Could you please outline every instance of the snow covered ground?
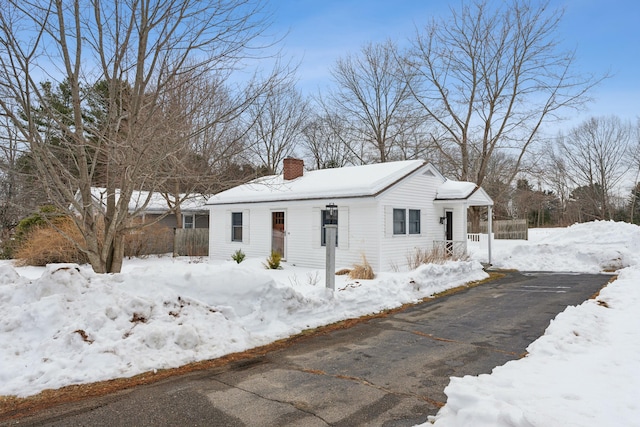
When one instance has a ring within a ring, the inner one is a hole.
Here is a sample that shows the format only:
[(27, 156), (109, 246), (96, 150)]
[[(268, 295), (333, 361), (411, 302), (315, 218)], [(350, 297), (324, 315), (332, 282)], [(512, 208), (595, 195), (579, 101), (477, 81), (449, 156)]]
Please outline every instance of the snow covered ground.
[[(621, 269), (617, 280), (606, 287), (595, 300), (589, 300), (576, 307), (569, 307), (553, 320), (543, 336), (528, 347), (528, 356), (495, 368), (491, 374), (453, 378), (446, 389), (447, 403), (431, 421), (437, 427), (497, 427), (516, 426), (527, 427), (640, 426), (640, 227), (622, 223), (599, 222), (575, 225), (566, 229), (530, 230), (530, 242), (497, 242), (496, 265), (524, 270), (545, 270), (595, 272), (604, 269)], [(482, 256), (482, 251), (478, 250), (475, 256)]]
[[(16, 268), (9, 262), (0, 263), (0, 395), (29, 396), (49, 388), (130, 376), (156, 369), (170, 368), (259, 346), (313, 327), (392, 308), (486, 276), (478, 260), (486, 259), (486, 247), (470, 246), (472, 261), (423, 266), (412, 272), (381, 273), (372, 281), (355, 281), (338, 275), (335, 293), (324, 289), (324, 271), (293, 267), (285, 263), (283, 270), (265, 270), (260, 259), (249, 259), (241, 263), (170, 257), (128, 260), (121, 274), (95, 275), (88, 266), (52, 265), (46, 268)], [(560, 229), (530, 230), (530, 241), (494, 241), (493, 260), (495, 267), (541, 270), (590, 272), (620, 270), (619, 279), (604, 290), (598, 298), (568, 309), (552, 322), (545, 335), (531, 345), (527, 357), (496, 368), (492, 374), (475, 377), (453, 378), (446, 390), (448, 402), (433, 420), (436, 426), (640, 426), (640, 311), (640, 227), (622, 223), (597, 222)]]

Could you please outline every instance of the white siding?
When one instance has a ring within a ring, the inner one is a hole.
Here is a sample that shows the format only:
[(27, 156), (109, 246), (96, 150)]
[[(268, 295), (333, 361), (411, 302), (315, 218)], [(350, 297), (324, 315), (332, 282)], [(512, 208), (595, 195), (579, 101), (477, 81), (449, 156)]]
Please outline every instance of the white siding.
[(317, 268), (324, 268), (326, 256), (326, 247), (321, 246), (321, 212), (328, 203), (335, 202), (338, 206), (338, 245), (336, 249), (336, 268), (350, 267), (355, 263), (361, 262), (361, 254), (366, 254), (370, 263), (371, 261), (367, 249), (376, 246), (376, 242), (371, 240), (376, 238), (375, 233), (371, 231), (375, 225), (375, 205), (370, 197), (369, 199), (354, 199), (315, 201), (302, 201), (290, 202), (288, 207), (287, 230), (287, 262), (296, 265)]
[[(212, 259), (231, 259), (231, 255), (238, 249), (242, 250), (248, 257), (265, 257), (270, 254), (271, 246), (271, 212), (263, 206), (244, 204), (245, 205), (221, 206), (211, 206), (210, 211), (210, 235), (209, 254)], [(231, 242), (231, 212), (243, 212), (243, 242)]]
[[(230, 259), (231, 254), (240, 248), (248, 257), (267, 257), (271, 250), (271, 211), (285, 211), (286, 259), (289, 264), (315, 268), (325, 268), (326, 248), (321, 245), (321, 211), (328, 204), (333, 202), (338, 205), (338, 246), (336, 250), (336, 268), (350, 267), (362, 260), (364, 254), (372, 265), (378, 264), (378, 238), (376, 230), (380, 228), (376, 216), (376, 204), (373, 198), (306, 201), (293, 201), (285, 203), (281, 206), (264, 203), (222, 206), (211, 206), (210, 245), (210, 257), (217, 259)], [(231, 212), (243, 212), (243, 242), (231, 242)], [(226, 224), (223, 228), (213, 224)]]
[[(378, 269), (382, 271), (388, 271), (394, 269), (407, 269), (407, 258), (418, 248), (429, 250), (433, 247), (433, 241), (441, 239), (444, 233), (444, 226), (439, 224), (439, 219), (443, 214), (442, 209), (433, 204), (437, 188), (442, 182), (438, 177), (426, 175), (420, 170), (378, 196), (379, 205), (378, 210), (380, 218), (385, 222), (378, 227), (378, 234), (381, 242), (379, 257), (382, 261)], [(421, 213), (421, 233), (417, 235), (408, 234), (398, 235), (393, 235), (393, 209), (419, 209)]]

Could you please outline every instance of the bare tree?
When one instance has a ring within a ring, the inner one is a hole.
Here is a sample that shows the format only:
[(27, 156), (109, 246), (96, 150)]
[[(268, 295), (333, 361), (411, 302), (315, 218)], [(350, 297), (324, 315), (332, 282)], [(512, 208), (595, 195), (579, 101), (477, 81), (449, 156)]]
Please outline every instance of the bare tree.
[(585, 94), (597, 82), (592, 78), (575, 74), (574, 53), (559, 51), (555, 38), (562, 15), (561, 11), (550, 11), (547, 2), (533, 4), (525, 0), (512, 0), (496, 6), (495, 2), (480, 0), (462, 6), (459, 11), (452, 9), (450, 20), (433, 21), (416, 34), (409, 63), (410, 69), (417, 77), (411, 80), (411, 89), (423, 109), (436, 122), (431, 140), (456, 170), (457, 178), (474, 182), (481, 185), (486, 178), (491, 159), (498, 151), (504, 151), (515, 158), (508, 182), (513, 182), (529, 149), (538, 139), (542, 125), (557, 118), (564, 109), (580, 106), (586, 99)]
[[(5, 1), (0, 16), (0, 111), (7, 116), (29, 146), (30, 153), (50, 199), (61, 209), (70, 213), (85, 239), (80, 246), (96, 272), (119, 272), (122, 264), (124, 235), (133, 227), (131, 219), (143, 211), (149, 199), (139, 205), (137, 211), (129, 212), (128, 206), (133, 191), (143, 189), (154, 191), (162, 187), (170, 173), (155, 173), (172, 158), (182, 152), (190, 137), (212, 126), (212, 122), (199, 123), (199, 130), (183, 126), (189, 109), (172, 110), (173, 115), (163, 114), (169, 92), (188, 88), (189, 79), (179, 79), (185, 75), (226, 79), (253, 48), (257, 48), (265, 23), (260, 0), (223, 0), (212, 2), (189, 0), (150, 1), (122, 0), (103, 2), (98, 0), (50, 1)], [(66, 83), (68, 89), (69, 109), (63, 112), (50, 102), (39, 83), (44, 80)], [(106, 204), (97, 204), (92, 196), (92, 186), (98, 179), (106, 188)], [(51, 143), (51, 131), (60, 135), (56, 144)], [(35, 121), (37, 117), (46, 118), (47, 126)], [(233, 109), (246, 108), (246, 96), (242, 105), (236, 105)], [(171, 129), (171, 138), (165, 138)]]
[[(335, 114), (343, 120), (347, 134), (343, 139), (350, 143), (365, 142), (369, 148), (364, 156), (354, 149), (352, 155), (357, 156), (360, 163), (381, 162), (422, 155), (421, 140), (415, 138), (417, 129), (424, 125), (424, 117), (416, 105), (409, 88), (411, 73), (402, 69), (404, 61), (400, 59), (397, 47), (390, 41), (378, 44), (369, 44), (363, 47), (358, 55), (349, 55), (338, 60), (331, 72), (338, 89), (328, 95), (327, 100), (323, 103), (326, 115)], [(417, 146), (409, 150), (412, 145)]]
[(580, 125), (572, 129), (567, 136), (559, 141), (559, 148), (561, 156), (565, 159), (570, 178), (575, 186), (583, 188), (582, 194), (589, 198), (597, 217), (588, 219), (613, 219), (612, 199), (614, 191), (631, 166), (630, 157), (631, 127), (628, 123), (624, 123), (616, 116), (609, 117), (594, 117), (587, 120)]
[(544, 159), (541, 159), (541, 164), (545, 172), (538, 175), (545, 180), (545, 183), (551, 188), (558, 198), (560, 205), (558, 223), (562, 226), (568, 226), (570, 221), (566, 217), (567, 208), (570, 204), (571, 193), (573, 186), (569, 177), (569, 172), (565, 158), (554, 145), (548, 144), (546, 148), (546, 155)]
[(175, 215), (177, 228), (182, 228), (181, 203), (188, 198), (198, 195), (210, 195), (227, 187), (239, 184), (238, 177), (230, 177), (227, 171), (230, 162), (239, 161), (244, 147), (241, 142), (248, 130), (242, 127), (240, 117), (250, 105), (246, 102), (254, 96), (248, 92), (233, 93), (226, 85), (224, 80), (207, 75), (192, 76), (190, 72), (178, 77), (173, 83), (174, 90), (167, 90), (161, 104), (158, 120), (164, 124), (162, 135), (158, 134), (157, 149), (162, 150), (163, 145), (167, 146), (166, 151), (174, 147), (179, 150), (157, 167), (154, 173), (160, 183), (158, 190), (163, 194), (168, 206)]
[(325, 115), (317, 115), (308, 121), (304, 127), (302, 134), (302, 148), (306, 155), (312, 159), (312, 164), (315, 169), (321, 169), (341, 167), (346, 165), (353, 164), (353, 158), (346, 142), (341, 138), (346, 134), (342, 131), (343, 123), (337, 116)]
[(305, 123), (308, 109), (306, 101), (295, 87), (295, 83), (292, 79), (288, 79), (273, 87), (253, 103), (247, 113), (247, 120), (250, 124), (247, 136), (247, 143), (248, 149), (269, 175), (277, 172), (284, 158), (289, 157), (295, 150)]

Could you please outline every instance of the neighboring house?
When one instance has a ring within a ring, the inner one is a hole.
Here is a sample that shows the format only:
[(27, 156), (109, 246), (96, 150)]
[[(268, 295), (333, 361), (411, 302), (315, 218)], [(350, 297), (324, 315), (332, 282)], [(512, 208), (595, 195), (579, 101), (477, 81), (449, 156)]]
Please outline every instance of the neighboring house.
[(327, 205), (334, 204), (338, 206), (336, 266), (347, 267), (361, 262), (364, 255), (375, 271), (387, 271), (398, 268), (406, 268), (408, 258), (418, 249), (430, 251), (435, 246), (451, 252), (466, 252), (467, 230), (467, 209), (472, 206), (485, 206), (490, 219), (493, 202), (484, 190), (471, 183), (446, 180), (432, 165), (420, 160), (403, 161), (305, 172), (302, 160), (287, 158), (284, 163), (284, 174), (263, 177), (212, 196), (207, 202), (210, 212), (209, 255), (214, 258), (227, 259), (239, 248), (249, 257), (267, 257), (273, 249), (280, 252), (289, 264), (321, 269), (325, 264), (325, 235), (323, 226), (327, 223)]
[[(171, 209), (165, 197), (160, 193), (150, 193), (146, 191), (134, 191), (129, 202), (128, 211), (144, 222), (158, 221), (151, 226), (133, 233), (130, 242), (131, 250), (134, 255), (169, 253), (176, 255), (185, 255), (202, 256), (208, 254), (208, 242), (209, 210), (205, 205), (206, 199), (203, 195), (187, 196), (183, 194), (178, 196), (183, 200), (180, 205), (181, 213), (181, 227), (178, 227), (178, 221), (175, 213), (168, 213)], [(106, 205), (107, 192), (105, 188), (93, 187), (92, 194), (97, 206), (104, 210)], [(116, 190), (116, 201), (119, 197), (119, 190)]]
[[(170, 210), (169, 204), (163, 195), (157, 192), (151, 193), (150, 198), (148, 191), (133, 191), (128, 208), (129, 212), (134, 212), (141, 209), (139, 216), (143, 221), (152, 221), (165, 214)], [(181, 204), (182, 224), (181, 228), (189, 229), (192, 228), (209, 228), (209, 209), (205, 206), (206, 200), (205, 196), (197, 195), (185, 197), (185, 193), (178, 196), (184, 200)], [(92, 192), (93, 196), (99, 206), (106, 206), (106, 188), (93, 187)], [(171, 213), (159, 220), (158, 224), (170, 228), (179, 228), (175, 213)], [(149, 198), (149, 202), (142, 210), (141, 208), (147, 200)], [(116, 190), (116, 200), (119, 196), (119, 190)]]

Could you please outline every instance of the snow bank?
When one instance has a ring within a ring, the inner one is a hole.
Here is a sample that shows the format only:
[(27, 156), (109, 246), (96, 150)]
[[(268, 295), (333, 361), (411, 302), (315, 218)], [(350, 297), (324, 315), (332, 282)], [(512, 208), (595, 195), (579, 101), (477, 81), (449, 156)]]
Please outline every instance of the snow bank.
[(576, 224), (567, 228), (555, 229), (551, 232), (543, 233), (541, 238), (532, 242), (518, 241), (515, 245), (508, 242), (496, 241), (497, 247), (494, 258), (494, 266), (500, 268), (511, 268), (523, 271), (533, 271), (580, 272), (597, 273), (603, 271), (616, 271), (628, 266), (640, 264), (640, 227), (631, 224), (611, 221), (599, 221), (590, 223)]
[(479, 263), (472, 261), (423, 266), (413, 272), (381, 275), (373, 281), (350, 281), (344, 277), (339, 278), (335, 294), (325, 289), (323, 272), (286, 266), (284, 270), (274, 271), (264, 269), (260, 260), (248, 260), (239, 265), (233, 262), (208, 262), (192, 263), (190, 259), (159, 258), (129, 261), (121, 274), (97, 275), (86, 266), (59, 263), (40, 270), (37, 278), (32, 267), (26, 277), (8, 263), (0, 264), (0, 342), (0, 395), (30, 396), (45, 389), (135, 375), (143, 372), (180, 366), (192, 362), (214, 358), (266, 344), (310, 328), (391, 308), (420, 299), (450, 287), (487, 277)]

